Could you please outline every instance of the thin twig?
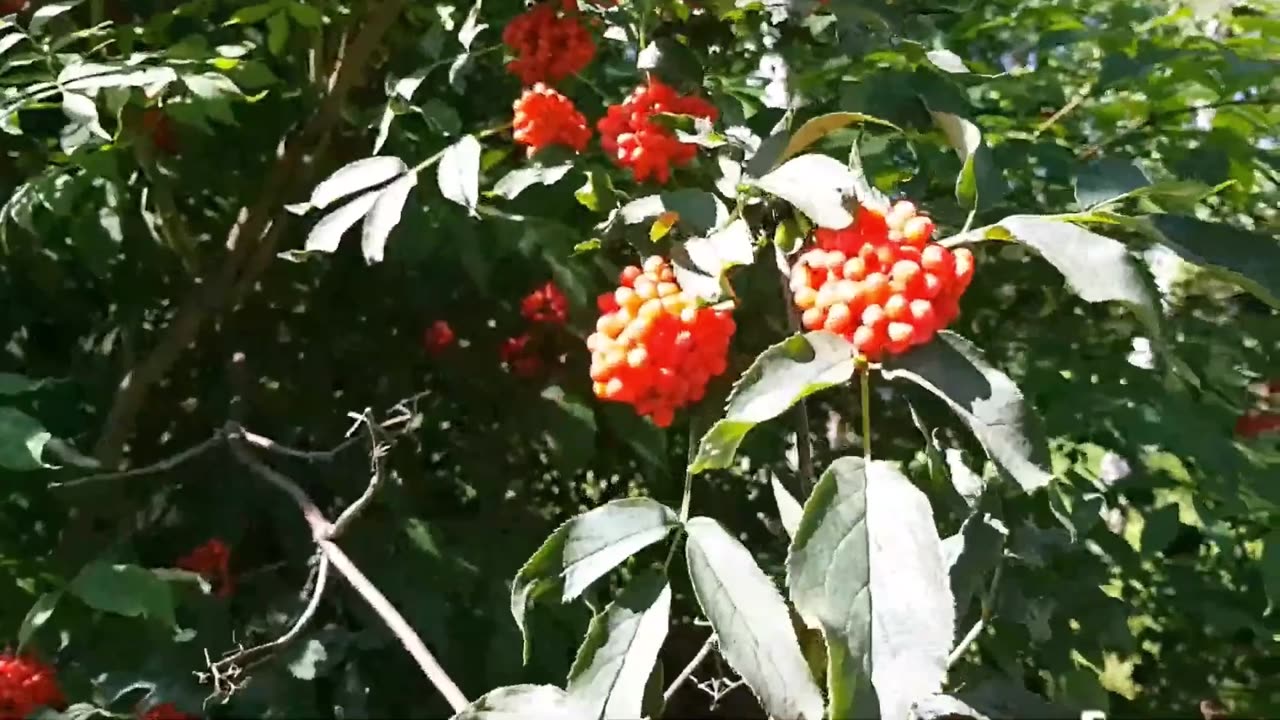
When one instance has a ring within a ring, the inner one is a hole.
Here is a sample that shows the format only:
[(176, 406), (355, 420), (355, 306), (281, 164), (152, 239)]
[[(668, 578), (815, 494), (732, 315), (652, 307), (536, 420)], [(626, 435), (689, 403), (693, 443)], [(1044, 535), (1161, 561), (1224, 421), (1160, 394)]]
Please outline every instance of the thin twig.
[(1033, 134), (1033, 139), (1038, 137), (1046, 130), (1056, 124), (1059, 120), (1081, 104), (1087, 98), (1093, 87), (1092, 83), (1086, 83), (1081, 89), (1073, 98), (1036, 128)]
[(357, 444), (361, 440), (360, 436), (348, 437), (334, 447), (328, 450), (305, 450), (287, 446), (270, 439), (247, 430), (241, 430), (242, 434), (246, 442), (270, 452), (311, 462), (331, 461), (344, 450)]
[(993, 610), (992, 603), (1002, 575), (1003, 563), (1003, 557), (1000, 563), (996, 566), (991, 583), (982, 600), (981, 616), (947, 657), (947, 668), (953, 667), (977, 639), (993, 616)]
[(686, 682), (714, 648), (717, 641), (716, 633), (712, 633), (706, 640), (693, 658), (673, 680), (668, 686), (664, 693), (664, 702), (669, 702), (682, 685)]
[[(812, 456), (812, 450), (810, 438), (810, 423), (805, 399), (801, 399), (791, 411), (794, 418), (797, 450), (797, 460), (800, 482), (799, 500), (803, 502), (811, 492), (815, 477)], [(775, 246), (775, 261), (779, 271), (779, 283), (787, 318), (788, 329), (793, 334), (800, 332), (801, 328), (799, 313), (794, 303), (789, 283), (790, 269), (786, 257), (781, 248)]]
[(376, 430), (367, 410), (361, 417), (367, 428), (370, 444), (370, 480), (362, 494), (342, 512), (334, 523), (332, 537), (338, 537), (363, 510), (371, 501), (381, 485), (385, 471), (382, 460), (389, 448), (379, 444)]
[(149, 465), (124, 471), (96, 474), (83, 477), (63, 482), (56, 482), (48, 484), (51, 489), (66, 489), (103, 481), (114, 480), (166, 471), (174, 468), (222, 443), (225, 439), (223, 432), (217, 431), (209, 438), (191, 447)]
[(1084, 149), (1076, 156), (1080, 158), (1089, 158), (1133, 135), (1155, 126), (1161, 121), (1168, 118), (1186, 114), (1191, 114), (1199, 111), (1232, 106), (1263, 106), (1280, 104), (1280, 97), (1257, 97), (1249, 98), (1226, 100), (1203, 104), (1182, 107), (1150, 114), (1144, 121), (1105, 140)]

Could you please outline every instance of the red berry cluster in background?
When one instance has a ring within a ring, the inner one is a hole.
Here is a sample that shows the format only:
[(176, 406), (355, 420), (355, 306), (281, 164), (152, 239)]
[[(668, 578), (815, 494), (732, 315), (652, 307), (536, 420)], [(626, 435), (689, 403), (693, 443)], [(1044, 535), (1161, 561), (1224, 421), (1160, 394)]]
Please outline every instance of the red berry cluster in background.
[(853, 224), (841, 230), (819, 229), (814, 233), (818, 247), (804, 252), (791, 270), (791, 286), (795, 304), (802, 312), (802, 323), (807, 330), (825, 330), (848, 338), (868, 360), (878, 360), (884, 353), (897, 354), (929, 341), (937, 331), (949, 325), (959, 314), (959, 299), (973, 278), (974, 260), (968, 249), (952, 250), (930, 242), (934, 227), (930, 219), (916, 214), (915, 206), (905, 201), (896, 203), (886, 215), (865, 207), (858, 208)]
[(521, 315), (532, 322), (556, 325), (564, 325), (567, 320), (568, 306), (567, 299), (557, 285), (552, 281), (534, 290), (521, 301)]
[(1264, 434), (1280, 431), (1280, 413), (1272, 410), (1280, 411), (1280, 381), (1271, 381), (1260, 393), (1260, 406), (1247, 411), (1237, 419), (1234, 430), (1235, 436), (1246, 439), (1251, 439)]
[(233, 591), (234, 583), (229, 569), (230, 551), (227, 545), (219, 538), (212, 538), (177, 561), (177, 567), (197, 573), (215, 585), (218, 597), (229, 597)]
[(602, 314), (586, 345), (592, 353), (591, 374), (594, 393), (602, 399), (632, 404), (640, 415), (649, 416), (657, 427), (667, 427), (673, 422), (675, 410), (703, 398), (708, 381), (726, 371), (728, 347), (736, 326), (729, 311), (697, 306), (696, 299), (681, 289), (669, 264), (660, 255), (647, 258), (642, 267), (630, 266), (621, 272), (619, 289), (599, 296), (598, 304)]
[(456, 341), (456, 335), (448, 322), (444, 320), (436, 320), (425, 329), (423, 336), (423, 347), (430, 356), (439, 356), (453, 346)]
[(524, 333), (504, 341), (499, 351), (501, 361), (506, 365), (512, 374), (525, 379), (533, 379), (542, 375), (546, 369), (546, 365), (540, 343), (535, 336), (529, 333)]
[(543, 83), (538, 83), (526, 90), (514, 104), (514, 141), (527, 147), (527, 154), (531, 156), (546, 147), (557, 144), (566, 146), (578, 152), (583, 151), (590, 140), (591, 131), (584, 116), (579, 112), (568, 98)]
[(595, 53), (595, 44), (591, 36), (576, 18), (576, 4), (567, 3), (562, 14), (554, 2), (546, 1), (537, 4), (511, 21), (503, 31), (503, 41), (516, 56), (506, 67), (526, 85), (544, 82), (554, 83), (579, 72), (591, 62)]
[(168, 155), (177, 155), (180, 149), (178, 139), (171, 120), (160, 108), (154, 107), (145, 110), (140, 118), (143, 129), (150, 138), (153, 145), (161, 152)]
[(31, 657), (6, 653), (0, 655), (0, 720), (23, 720), (42, 706), (61, 710), (67, 704), (58, 685), (53, 668)]
[(546, 372), (549, 358), (559, 365), (563, 362), (563, 355), (557, 352), (559, 331), (568, 320), (568, 301), (564, 294), (552, 280), (530, 292), (521, 302), (521, 315), (532, 324), (531, 330), (505, 340), (499, 351), (501, 360), (514, 375), (526, 379), (537, 378)]
[(656, 123), (653, 116), (660, 113), (688, 115), (714, 120), (718, 117), (718, 112), (712, 104), (699, 97), (678, 95), (675, 90), (652, 77), (647, 84), (636, 88), (624, 102), (608, 107), (606, 116), (597, 122), (603, 148), (619, 166), (629, 168), (636, 180), (642, 182), (652, 177), (659, 183), (664, 184), (669, 180), (671, 167), (687, 165), (696, 155), (697, 145), (679, 142), (674, 132)]
[(141, 720), (198, 720), (198, 716), (184, 712), (179, 709), (172, 703), (162, 703), (154, 706), (141, 715)]

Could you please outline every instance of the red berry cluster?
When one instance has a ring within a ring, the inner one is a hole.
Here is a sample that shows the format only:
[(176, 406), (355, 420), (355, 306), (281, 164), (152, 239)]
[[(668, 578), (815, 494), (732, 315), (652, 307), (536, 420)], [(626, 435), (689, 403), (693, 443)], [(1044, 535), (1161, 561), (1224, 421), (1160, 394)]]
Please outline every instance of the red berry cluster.
[(154, 706), (141, 715), (141, 720), (198, 720), (198, 716), (181, 711), (177, 706), (172, 703), (162, 703)]
[(521, 300), (521, 315), (533, 325), (531, 331), (509, 338), (502, 345), (499, 352), (502, 361), (512, 373), (521, 378), (532, 379), (541, 376), (547, 370), (547, 358), (553, 358), (557, 364), (563, 363), (563, 355), (557, 353), (558, 340), (557, 331), (564, 326), (568, 318), (568, 300), (553, 280), (536, 289)]
[(1240, 438), (1251, 439), (1266, 434), (1280, 431), (1280, 381), (1272, 381), (1260, 389), (1258, 406), (1248, 410), (1242, 415), (1238, 417), (1235, 427), (1235, 435)]
[(595, 44), (591, 36), (576, 18), (576, 7), (559, 12), (555, 3), (548, 1), (539, 3), (512, 20), (503, 31), (503, 42), (515, 53), (515, 58), (506, 67), (526, 85), (542, 82), (554, 83), (579, 72), (591, 62), (595, 53)]
[(598, 305), (602, 313), (593, 332), (586, 341), (592, 353), (591, 376), (595, 395), (603, 399), (632, 404), (638, 413), (650, 417), (659, 428), (671, 425), (676, 410), (703, 398), (708, 380), (726, 371), (728, 347), (736, 326), (728, 311), (698, 306), (695, 298), (681, 289), (669, 264), (660, 255), (647, 258), (642, 267), (630, 266), (621, 272), (619, 289), (599, 296)]
[(531, 322), (555, 325), (564, 325), (567, 320), (568, 304), (566, 297), (553, 281), (533, 291), (521, 301), (521, 315)]
[(171, 120), (161, 109), (153, 107), (145, 110), (141, 118), (141, 123), (144, 130), (149, 136), (152, 143), (158, 150), (167, 155), (177, 155), (180, 149), (177, 136)]
[(567, 97), (543, 83), (538, 83), (526, 90), (514, 104), (514, 139), (516, 143), (526, 145), (529, 157), (548, 146), (555, 144), (565, 145), (578, 152), (583, 152), (592, 135), (585, 118)]
[(501, 361), (506, 365), (512, 374), (525, 379), (533, 379), (542, 375), (546, 369), (546, 363), (543, 358), (544, 354), (541, 350), (541, 344), (535, 336), (529, 333), (525, 333), (505, 340), (499, 351)]
[(23, 720), (40, 707), (60, 709), (65, 705), (65, 699), (57, 683), (54, 669), (33, 658), (6, 653), (0, 655), (0, 720)]
[(952, 250), (930, 242), (934, 227), (932, 221), (918, 214), (910, 202), (897, 202), (886, 215), (864, 207), (858, 208), (853, 225), (840, 230), (819, 229), (814, 233), (818, 247), (803, 253), (792, 269), (791, 286), (796, 306), (802, 310), (802, 323), (808, 330), (826, 330), (848, 338), (868, 360), (878, 360), (884, 353), (898, 354), (930, 340), (936, 331), (950, 324), (959, 313), (958, 301), (972, 279), (974, 264), (972, 253), (965, 249)]
[(608, 107), (606, 116), (597, 122), (603, 147), (617, 165), (630, 168), (636, 180), (642, 182), (651, 177), (663, 185), (669, 180), (671, 167), (688, 164), (696, 155), (697, 145), (680, 142), (672, 131), (654, 122), (653, 115), (661, 113), (689, 115), (714, 120), (718, 117), (718, 111), (710, 102), (695, 96), (680, 96), (670, 87), (651, 77), (648, 84), (636, 88), (624, 102)]
[(456, 336), (449, 323), (444, 320), (437, 320), (427, 327), (423, 335), (423, 347), (430, 356), (440, 356), (456, 342)]
[(217, 596), (222, 597), (229, 597), (234, 586), (229, 567), (230, 551), (227, 545), (219, 538), (214, 537), (177, 561), (177, 567), (197, 573), (217, 586)]

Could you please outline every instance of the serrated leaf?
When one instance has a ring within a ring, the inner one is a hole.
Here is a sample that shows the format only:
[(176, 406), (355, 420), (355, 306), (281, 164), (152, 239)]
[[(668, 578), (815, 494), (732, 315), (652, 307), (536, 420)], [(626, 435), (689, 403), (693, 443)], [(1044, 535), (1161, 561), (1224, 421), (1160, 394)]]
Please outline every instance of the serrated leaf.
[(789, 538), (794, 538), (797, 529), (803, 514), (803, 509), (801, 505), (774, 475), (771, 479), (771, 487), (781, 523)]
[(34, 635), (51, 617), (62, 595), (62, 591), (53, 591), (41, 595), (32, 606), (24, 618), (17, 634), (17, 651), (20, 653)]
[(713, 193), (689, 188), (642, 197), (623, 206), (620, 211), (622, 219), (628, 224), (638, 224), (660, 216), (668, 212), (675, 212), (680, 222), (686, 224), (691, 232), (695, 234), (707, 233), (719, 227), (728, 220), (729, 211), (722, 201)]
[(149, 570), (135, 565), (117, 564), (95, 561), (84, 567), (70, 584), (68, 590), (90, 607), (97, 610), (129, 617), (143, 617), (160, 622), (170, 627), (176, 627), (172, 594), (169, 585)]
[(45, 384), (46, 380), (33, 380), (23, 375), (12, 373), (0, 372), (0, 396), (9, 396), (18, 395), (33, 391), (39, 388)]
[(774, 166), (793, 157), (824, 137), (835, 131), (854, 124), (869, 123), (880, 125), (901, 132), (900, 128), (885, 120), (867, 114), (854, 112), (835, 112), (812, 118), (793, 133), (782, 151), (774, 162)]
[(646, 687), (667, 634), (670, 618), (671, 590), (664, 576), (653, 571), (633, 578), (616, 599), (592, 620), (569, 674), (566, 687), (568, 694), (590, 709), (590, 718), (628, 720), (641, 717)]
[(392, 183), (379, 193), (377, 199), (369, 212), (365, 217), (362, 232), (362, 250), (366, 263), (371, 264), (381, 262), (384, 256), (385, 246), (391, 232), (401, 219), (408, 195), (417, 182), (417, 173), (408, 173)]
[(491, 192), (508, 200), (513, 199), (529, 187), (535, 184), (550, 186), (555, 184), (562, 180), (573, 167), (572, 162), (548, 167), (534, 166), (519, 168), (510, 172), (497, 182)]
[(885, 365), (883, 373), (888, 380), (905, 379), (915, 383), (944, 400), (969, 427), (994, 462), (1029, 492), (1048, 484), (1054, 478), (1049, 472), (1048, 453), (1039, 419), (1025, 403), (1022, 393), (1005, 374), (990, 366), (977, 348), (967, 340), (949, 331), (940, 331), (932, 342), (920, 346)]
[(847, 206), (849, 197), (853, 194), (857, 179), (844, 164), (827, 156), (815, 154), (807, 154), (791, 159), (754, 182), (763, 190), (785, 200), (821, 227), (833, 229), (842, 229), (854, 222)]
[(1150, 286), (1142, 275), (1137, 262), (1119, 241), (1092, 232), (1073, 224), (1027, 215), (1007, 217), (996, 224), (1011, 233), (1013, 240), (1034, 249), (1061, 273), (1069, 286), (1080, 298), (1088, 302), (1121, 302), (1131, 307), (1148, 326), (1159, 329), (1159, 316)]
[(713, 519), (706, 517), (693, 517), (686, 524), (686, 557), (690, 577), (698, 602), (717, 635), (721, 655), (754, 692), (766, 714), (777, 720), (819, 720), (823, 717), (824, 701), (803, 656), (785, 603), (771, 580), (758, 566), (748, 550)]
[(1209, 222), (1186, 216), (1161, 214), (1138, 219), (1156, 232), (1164, 245), (1188, 262), (1204, 267), (1214, 274), (1236, 284), (1273, 307), (1280, 308), (1280, 243), (1277, 239), (1223, 224)]
[(524, 638), (526, 662), (529, 656), (530, 647), (525, 615), (530, 605), (541, 595), (560, 587), (560, 602), (569, 602), (575, 599), (592, 583), (637, 552), (665, 538), (678, 523), (675, 513), (669, 508), (649, 498), (629, 498), (613, 501), (570, 519), (554, 531), (518, 572), (512, 584), (511, 597), (512, 614)]
[(590, 717), (586, 709), (563, 690), (555, 686), (526, 684), (500, 688), (490, 691), (453, 716), (451, 720), (519, 720), (523, 718), (537, 718), (541, 720), (585, 720)]
[(1083, 209), (1094, 208), (1123, 199), (1138, 190), (1148, 187), (1152, 184), (1143, 171), (1131, 162), (1117, 158), (1104, 158), (1087, 165), (1080, 170), (1074, 179), (1075, 196), (1079, 207)]
[(46, 467), (42, 459), (44, 448), (52, 436), (38, 420), (12, 407), (0, 407), (0, 467), (18, 471), (28, 471)]
[(780, 415), (809, 394), (849, 381), (854, 371), (854, 347), (843, 338), (823, 331), (819, 331), (791, 337), (767, 349), (759, 355), (738, 381), (728, 399), (725, 414), (701, 439), (696, 456), (690, 467), (690, 472), (697, 473), (707, 469), (728, 467), (745, 435), (755, 426)]
[(308, 236), (304, 247), (306, 251), (331, 253), (336, 251), (344, 234), (373, 208), (381, 193), (377, 191), (370, 191), (353, 199), (324, 217), (313, 227)]
[(473, 217), (479, 196), (479, 182), (480, 160), (482, 148), (478, 138), (468, 134), (446, 149), (437, 167), (437, 178), (440, 191), (444, 197), (466, 208)]
[(322, 209), (339, 199), (376, 186), (389, 181), (407, 171), (408, 167), (400, 158), (388, 156), (374, 156), (354, 161), (337, 170), (313, 189), (309, 202), (313, 208)]

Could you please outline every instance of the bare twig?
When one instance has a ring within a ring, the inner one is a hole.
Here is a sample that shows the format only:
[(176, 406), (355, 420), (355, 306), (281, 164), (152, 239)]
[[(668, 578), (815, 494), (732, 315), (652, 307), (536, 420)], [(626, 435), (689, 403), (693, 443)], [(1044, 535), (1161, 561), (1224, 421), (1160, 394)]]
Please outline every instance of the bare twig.
[(50, 483), (49, 487), (53, 489), (68, 489), (102, 481), (114, 480), (166, 471), (172, 469), (193, 458), (221, 444), (226, 439), (220, 430), (209, 438), (196, 445), (153, 463), (145, 466), (124, 471), (95, 474), (63, 482)]
[(1092, 83), (1086, 83), (1075, 96), (1061, 108), (1053, 114), (1036, 128), (1033, 134), (1033, 138), (1037, 137), (1064, 117), (1083, 102), (1087, 98), (1093, 87)]
[(358, 436), (348, 437), (331, 449), (325, 450), (305, 450), (287, 446), (270, 439), (247, 430), (240, 430), (245, 441), (266, 451), (311, 462), (331, 461), (343, 451), (357, 444), (362, 439)]
[(699, 667), (716, 645), (717, 637), (713, 632), (692, 659), (668, 686), (664, 693), (664, 702), (669, 702), (680, 688), (691, 676), (694, 671)]
[(1003, 560), (996, 567), (989, 587), (982, 599), (981, 614), (979, 618), (948, 656), (947, 661), (947, 668), (951, 668), (965, 653), (977, 639), (993, 616), (993, 601), (1003, 572)]
[(381, 485), (385, 469), (381, 460), (389, 449), (389, 446), (379, 444), (378, 432), (371, 420), (367, 410), (361, 417), (366, 426), (370, 442), (370, 480), (363, 493), (341, 513), (334, 523), (332, 537), (339, 537), (354, 519), (358, 516), (373, 498)]

